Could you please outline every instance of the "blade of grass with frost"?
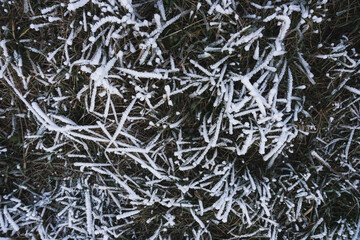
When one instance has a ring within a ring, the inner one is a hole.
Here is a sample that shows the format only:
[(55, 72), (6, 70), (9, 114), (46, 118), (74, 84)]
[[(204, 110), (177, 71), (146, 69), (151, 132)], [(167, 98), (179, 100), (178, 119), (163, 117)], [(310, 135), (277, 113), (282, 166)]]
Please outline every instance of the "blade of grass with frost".
[(242, 33), (251, 27), (251, 25), (248, 26), (244, 28), (240, 31), (234, 34), (232, 34), (232, 35), (225, 45), (223, 47), (221, 50), (221, 52), (226, 51), (224, 50), (228, 50), (228, 46), (237, 38), (242, 34), (240, 33)]
[(248, 151), (249, 148), (256, 139), (254, 138), (253, 137), (253, 133), (254, 131), (252, 129), (248, 131), (249, 135), (247, 136), (243, 145), (241, 149), (242, 150), (238, 150), (237, 148), (237, 154), (238, 156), (245, 155)]
[(279, 32), (278, 36), (275, 41), (276, 51), (282, 51), (282, 47), (281, 45), (290, 27), (291, 21), (289, 17), (285, 15), (280, 15), (276, 16), (276, 19), (282, 21), (281, 27)]
[(179, 127), (181, 123), (185, 120), (185, 118), (181, 118), (181, 119), (174, 123), (169, 124), (169, 128), (171, 129)]
[(302, 207), (303, 197), (300, 197), (297, 205), (295, 217), (297, 220), (300, 216), (300, 213), (302, 209)]
[[(338, 87), (331, 92), (331, 95), (333, 95), (344, 87), (347, 82), (353, 78), (347, 77), (338, 85)], [(351, 91), (348, 89), (347, 89), (347, 90)]]
[(83, 9), (83, 14), (82, 12), (83, 19), (83, 23), (84, 31), (87, 32), (87, 26), (88, 28), (87, 24), (87, 20), (86, 16), (85, 9)]
[(85, 167), (90, 167), (88, 168), (94, 167), (98, 167), (111, 166), (111, 164), (101, 163), (95, 163), (79, 162), (75, 162), (74, 165), (76, 167), (80, 167), (80, 171), (83, 172)]
[(9, 223), (11, 227), (12, 227), (15, 232), (17, 232), (21, 229), (20, 228), (16, 222), (14, 220), (9, 213), (7, 209), (7, 205), (5, 205), (3, 209), (3, 212), (6, 219)]
[(67, 210), (71, 207), (74, 207), (76, 203), (77, 202), (73, 202), (73, 203), (68, 205), (59, 212), (58, 212), (56, 216), (59, 217), (60, 217), (67, 211), (69, 211)]
[[(187, 164), (192, 163), (190, 162), (194, 161), (194, 159), (198, 157), (198, 155), (202, 152), (200, 151), (196, 151), (191, 157), (189, 156), (185, 159), (180, 158), (182, 159), (183, 163), (179, 168), (179, 170), (184, 171), (189, 170), (194, 168), (196, 166), (190, 165)], [(210, 147), (209, 144), (205, 149), (203, 153), (206, 152), (205, 154), (209, 151)], [(179, 156), (178, 158), (180, 159)]]
[(76, 230), (76, 231), (81, 233), (85, 235), (87, 235), (87, 231), (86, 230), (79, 227), (72, 225), (67, 226), (68, 228)]
[(192, 165), (188, 166), (180, 167), (180, 170), (188, 170), (193, 168), (200, 164), (200, 163), (204, 158), (209, 150), (213, 147), (215, 147), (219, 136), (221, 125), (223, 117), (223, 109), (219, 116), (216, 127), (215, 133), (210, 142), (200, 156)]
[(220, 66), (221, 65), (231, 56), (229, 55), (227, 56), (226, 56), (214, 64), (209, 66), (211, 67), (210, 68), (213, 70), (218, 70)]
[(195, 213), (193, 209), (191, 208), (190, 207), (190, 212), (194, 219), (199, 225), (201, 228), (205, 228), (205, 225)]
[(191, 87), (197, 86), (200, 84), (198, 83), (189, 83), (191, 84), (186, 84), (188, 85), (184, 87), (176, 90), (172, 91), (169, 96), (172, 96), (180, 93), (184, 93), (183, 92)]
[[(72, 46), (73, 42), (73, 40), (76, 36), (76, 34), (73, 28), (71, 31), (71, 32), (68, 37), (66, 41), (66, 43), (68, 46)], [(74, 22), (75, 21), (71, 22), (74, 23)]]
[(89, 190), (86, 190), (85, 193), (85, 199), (86, 215), (87, 231), (92, 237), (94, 234), (94, 227), (92, 219), (92, 214), (91, 201), (90, 194)]
[(281, 66), (279, 65), (283, 64), (281, 71), (279, 75), (279, 81), (281, 81), (284, 77), (287, 69), (290, 70), (290, 69), (287, 64), (287, 60), (286, 58), (282, 61), (281, 59), (278, 66)]
[[(267, 67), (269, 67), (270, 62), (274, 59), (275, 56), (279, 56), (284, 54), (284, 52), (278, 51), (272, 48), (270, 52), (265, 59), (261, 64), (257, 64), (255, 68), (253, 69), (248, 73), (244, 76), (247, 76), (248, 79), (251, 79), (254, 75)], [(236, 81), (241, 80), (242, 76), (235, 78)], [(265, 55), (265, 50), (264, 53)]]
[(247, 103), (253, 98), (246, 96), (241, 100), (241, 101), (237, 103), (233, 103), (232, 108), (232, 112), (239, 113), (239, 112), (245, 105)]
[(141, 212), (140, 210), (133, 210), (135, 211), (131, 211), (120, 214), (116, 216), (117, 221), (118, 220), (127, 218), (135, 215)]
[(93, 89), (91, 96), (90, 107), (88, 111), (90, 112), (94, 112), (95, 106), (95, 99), (97, 95), (97, 88), (96, 84), (94, 84)]
[(61, 115), (57, 115), (51, 114), (51, 117), (55, 119), (59, 120), (64, 123), (76, 126), (77, 124), (70, 119), (66, 117)]
[(255, 182), (252, 177), (248, 168), (246, 168), (246, 172), (251, 184), (251, 186), (253, 190), (256, 190), (256, 186)]
[[(175, 90), (169, 94), (171, 95), (169, 96), (172, 96), (176, 94), (182, 93), (189, 88), (195, 86), (199, 86), (199, 83), (192, 83), (194, 84), (189, 84), (185, 87), (181, 89)], [(166, 102), (163, 98), (151, 109), (147, 111), (152, 111), (158, 108), (163, 104)]]
[(11, 118), (13, 118), (11, 120), (12, 130), (11, 133), (6, 137), (9, 139), (13, 136), (16, 130), (16, 122), (14, 114)]
[(37, 231), (40, 236), (41, 239), (49, 239), (49, 237), (42, 224), (38, 227), (37, 226)]
[(267, 139), (263, 130), (263, 129), (259, 127), (260, 137), (259, 152), (261, 155), (265, 154), (265, 146)]
[(75, 10), (84, 6), (90, 1), (88, 0), (79, 0), (79, 1), (71, 3), (68, 4), (67, 9), (70, 11), (75, 11)]
[[(218, 210), (218, 211), (215, 217), (219, 220), (223, 219), (222, 218), (222, 215), (224, 210), (226, 206), (226, 200), (225, 200), (227, 196), (227, 192), (225, 191), (224, 190), (224, 194), (222, 194), (220, 198), (214, 205), (215, 205), (214, 209)], [(227, 182), (226, 185), (227, 187)]]
[(169, 26), (175, 22), (183, 16), (189, 13), (190, 11), (188, 10), (183, 11), (178, 15), (169, 20), (164, 24), (163, 24), (161, 28), (157, 28), (148, 35), (149, 37), (145, 42), (142, 47), (142, 51), (140, 56), (139, 64), (142, 65), (145, 61), (148, 55), (150, 50), (152, 47), (155, 48), (153, 45), (157, 46), (156, 41), (159, 37), (162, 32)]
[(228, 217), (229, 214), (232, 209), (233, 201), (234, 200), (233, 197), (235, 196), (236, 192), (236, 190), (232, 190), (231, 194), (228, 197), (229, 200), (228, 200), (226, 205), (225, 212), (224, 212), (222, 217), (221, 220), (223, 223), (227, 223)]
[(350, 134), (349, 139), (346, 146), (345, 151), (345, 159), (348, 159), (349, 152), (351, 144), (355, 130), (355, 128), (353, 128)]
[(154, 20), (158, 29), (160, 29), (162, 25), (161, 23), (160, 16), (159, 14), (154, 14), (153, 18), (154, 16)]
[[(251, 239), (251, 237), (258, 235), (259, 232), (262, 232), (266, 230), (263, 228), (261, 229), (259, 229), (253, 232), (248, 234), (239, 235), (231, 234), (237, 238), (231, 238), (234, 239)], [(274, 240), (276, 239), (272, 239), (270, 240)]]
[(226, 109), (225, 112), (230, 112), (230, 114), (232, 110), (231, 105), (233, 101), (234, 87), (234, 83), (232, 79), (229, 79), (229, 86), (228, 93), (228, 97), (226, 105)]
[(330, 58), (331, 59), (335, 61), (339, 59), (337, 58), (344, 56), (345, 54), (343, 51), (342, 53), (328, 54), (324, 55), (320, 54), (321, 55), (316, 55), (317, 58), (326, 59)]
[(255, 60), (259, 60), (259, 41), (257, 41), (257, 44), (254, 52), (253, 59)]
[[(120, 131), (119, 134), (130, 139), (130, 140), (134, 142), (140, 143), (142, 142), (138, 139), (134, 137), (127, 133)], [(107, 138), (111, 139), (112, 137), (104, 125), (99, 121), (95, 122), (100, 126), (101, 129), (105, 134)], [(128, 147), (132, 145), (127, 145), (118, 141), (115, 141), (113, 142), (116, 148), (117, 147), (120, 145), (126, 147)]]
[(118, 184), (127, 191), (129, 195), (129, 199), (136, 200), (140, 200), (144, 199), (142, 198), (135, 193), (127, 184), (114, 174), (108, 170), (107, 169), (103, 170), (100, 169), (96, 167), (91, 166), (91, 169), (95, 171), (100, 173), (101, 174), (106, 174), (113, 178), (117, 184)]
[(130, 153), (125, 153), (125, 155), (130, 157), (131, 158), (136, 162), (140, 164), (141, 167), (148, 170), (155, 176), (160, 179), (166, 179), (167, 177), (163, 175), (158, 171), (156, 170), (152, 167), (148, 165), (141, 159)]
[(161, 16), (164, 21), (166, 21), (166, 17), (164, 5), (162, 0), (159, 0), (157, 3)]
[(156, 79), (164, 79), (163, 75), (158, 73), (150, 72), (141, 72), (129, 69), (123, 68), (116, 68), (119, 70), (134, 77), (139, 78)]
[(191, 63), (201, 71), (207, 75), (208, 76), (212, 76), (212, 74), (198, 63), (198, 62), (191, 59), (190, 58), (190, 63)]
[[(150, 51), (150, 47), (148, 47), (148, 49), (147, 47), (145, 51), (144, 48), (142, 49), (140, 55), (141, 53), (141, 59), (140, 57), (139, 64), (142, 65), (143, 65), (148, 56)], [(151, 44), (147, 44), (147, 42), (146, 41), (146, 44), (149, 45)]]
[(278, 91), (279, 82), (280, 84), (279, 78), (277, 74), (275, 74), (274, 81), (273, 80), (274, 84), (274, 85), (269, 92), (268, 97), (268, 104), (270, 105), (274, 104), (275, 105), (276, 103)]
[(100, 64), (101, 57), (103, 53), (102, 47), (99, 46), (96, 51), (92, 58), (90, 60), (90, 64), (92, 65), (96, 65)]
[(323, 221), (325, 219), (321, 218), (315, 223), (315, 224), (311, 230), (312, 233), (316, 232), (315, 231), (320, 225)]
[(91, 26), (91, 31), (94, 33), (103, 25), (107, 23), (115, 23), (120, 24), (125, 22), (129, 20), (131, 24), (132, 23), (135, 24), (135, 22), (133, 22), (129, 19), (126, 17), (123, 19), (119, 19), (118, 17), (112, 16), (106, 16), (108, 17), (101, 18), (100, 21), (96, 22), (95, 24)]
[(205, 142), (208, 143), (209, 143), (209, 139), (206, 123), (206, 119), (205, 117), (203, 118), (202, 129), (203, 131), (201, 133), (202, 137), (203, 137)]
[(107, 147), (108, 149), (111, 145), (116, 139), (122, 129), (125, 122), (136, 101), (137, 99), (138, 98), (134, 98), (123, 113), (118, 126), (112, 138), (111, 138), (109, 143)]
[(226, 180), (230, 173), (228, 170), (222, 177), (214, 186), (210, 191), (210, 196), (214, 196), (218, 194), (221, 189), (226, 181)]
[(104, 111), (103, 115), (105, 120), (107, 119), (109, 112), (110, 106), (111, 96), (109, 92), (107, 92), (107, 98)]
[(266, 112), (265, 107), (269, 107), (269, 106), (264, 98), (265, 97), (262, 97), (258, 90), (251, 84), (249, 80), (251, 80), (246, 76), (244, 76), (240, 78), (241, 81), (249, 91), (251, 96), (254, 97), (255, 101), (256, 101), (259, 108), (259, 109), (264, 116), (266, 115)]
[(41, 149), (45, 150), (44, 151), (52, 153), (53, 152), (58, 148), (59, 148), (69, 143), (67, 142), (63, 142), (65, 143), (55, 144), (51, 147), (47, 148), (43, 146), (41, 146)]
[(57, 125), (51, 120), (50, 119), (42, 110), (36, 102), (32, 102), (32, 104), (31, 105), (34, 110), (35, 111), (36, 111), (41, 118), (44, 119), (45, 122), (50, 125), (55, 126)]
[(118, 154), (131, 153), (147, 153), (150, 151), (147, 149), (136, 147), (129, 147), (125, 148), (117, 147), (115, 148), (108, 148), (107, 147), (106, 152), (113, 152)]
[[(220, 73), (220, 75), (218, 81), (216, 85), (217, 87), (222, 86), (223, 86), (224, 82), (223, 84), (223, 81), (227, 67), (227, 63), (226, 65), (225, 63)], [(223, 92), (224, 91), (222, 91), (221, 96)]]
[[(47, 117), (42, 111), (39, 107), (38, 110), (40, 109), (40, 114), (35, 110), (19, 91), (18, 91), (13, 82), (11, 82), (8, 78), (4, 77), (4, 78), (8, 84), (9, 84), (20, 99), (27, 107), (35, 116), (43, 125), (44, 126), (48, 126), (47, 122), (43, 119), (44, 116)], [(36, 107), (36, 102), (35, 105)]]
[(278, 138), (278, 140), (276, 146), (267, 154), (262, 158), (266, 161), (268, 160), (282, 148), (287, 140), (287, 139), (289, 135), (288, 128), (284, 127), (283, 127), (281, 135)]
[(291, 100), (292, 96), (293, 82), (293, 78), (290, 68), (288, 68), (288, 84), (287, 97), (286, 112), (290, 112), (291, 110)]
[(358, 240), (359, 239), (358, 236), (359, 238), (360, 228), (360, 218), (359, 218), (355, 232), (353, 236), (352, 240)]
[(300, 70), (301, 70), (305, 73), (306, 73), (307, 76), (310, 82), (314, 85), (315, 83), (314, 78), (313, 80), (314, 75), (310, 70), (310, 66), (302, 56), (302, 53), (299, 52), (298, 54), (300, 62), (303, 67), (302, 69), (300, 66)]
[[(241, 112), (234, 114), (234, 117), (237, 118), (251, 114), (255, 114), (257, 112), (261, 110), (258, 108), (254, 108), (256, 109), (252, 109)], [(259, 121), (261, 121), (260, 119)]]
[(147, 160), (151, 166), (152, 167), (156, 170), (166, 172), (164, 168), (163, 170), (163, 168), (158, 166), (152, 158), (151, 160), (151, 157), (146, 153), (142, 153)]
[(208, 147), (192, 147), (194, 148), (180, 149), (178, 151), (174, 152), (174, 156), (179, 156), (184, 153), (196, 151), (200, 151), (205, 149)]
[(311, 155), (317, 159), (321, 163), (325, 166), (330, 169), (332, 169), (330, 165), (315, 151), (313, 151), (312, 150)]
[(262, 197), (261, 198), (260, 204), (264, 211), (266, 216), (269, 217), (271, 216), (270, 210), (268, 208), (266, 204), (265, 199), (266, 198)]
[(2, 211), (0, 211), (0, 226), (3, 233), (6, 233), (8, 231), (7, 224), (7, 222), (5, 226), (5, 222), (4, 220)]
[(349, 86), (345, 85), (344, 88), (351, 92), (355, 94), (360, 95), (360, 90)]
[(199, 210), (198, 211), (200, 216), (203, 216), (204, 212), (204, 208), (202, 200), (198, 199)]
[(73, 132), (66, 132), (62, 131), (60, 127), (57, 128), (49, 127), (49, 130), (60, 132), (61, 132), (70, 136), (77, 137), (81, 139), (89, 140), (91, 141), (101, 143), (99, 142), (108, 143), (109, 141), (109, 139), (103, 138), (99, 138), (82, 134)]
[(152, 32), (150, 33), (150, 37), (154, 37), (154, 41), (158, 38), (161, 33), (169, 26), (176, 22), (178, 20), (183, 16), (191, 12), (188, 10), (184, 10), (186, 11), (182, 11), (181, 13), (167, 21), (161, 28), (156, 29)]
[(166, 94), (166, 96), (168, 103), (169, 106), (173, 106), (173, 104), (170, 98), (170, 91), (171, 93), (170, 87), (171, 86), (167, 85), (164, 87)]
[(197, 96), (199, 96), (204, 92), (211, 86), (209, 85), (211, 84), (207, 83), (205, 85), (201, 87), (200, 85), (199, 85), (197, 90), (191, 94), (190, 93), (189, 98), (193, 98)]
[(160, 231), (162, 227), (162, 223), (161, 223), (158, 228), (155, 232), (148, 240), (154, 240), (158, 239), (160, 232)]
[(90, 112), (94, 111), (95, 105), (95, 100), (97, 91), (97, 87), (101, 86), (108, 90), (110, 94), (111, 93), (115, 93), (113, 94), (121, 95), (116, 88), (110, 87), (108, 81), (104, 78), (109, 75), (108, 74), (108, 73), (114, 65), (118, 58), (114, 57), (104, 66), (102, 66), (98, 68), (92, 73), (90, 77), (93, 81), (94, 82), (93, 91), (91, 99)]
[(253, 40), (255, 40), (262, 37), (263, 36), (262, 32), (265, 28), (266, 27), (262, 27), (260, 28), (254, 32), (242, 37), (232, 45), (237, 46), (238, 46), (242, 44), (247, 43)]
[(151, 141), (147, 144), (146, 149), (152, 150), (150, 149), (154, 148), (157, 144), (158, 146), (158, 141), (162, 134), (161, 132), (159, 133), (153, 138), (152, 137)]
[(57, 8), (61, 6), (60, 4), (55, 4), (55, 5), (42, 9), (41, 10), (41, 14), (45, 15), (53, 11)]

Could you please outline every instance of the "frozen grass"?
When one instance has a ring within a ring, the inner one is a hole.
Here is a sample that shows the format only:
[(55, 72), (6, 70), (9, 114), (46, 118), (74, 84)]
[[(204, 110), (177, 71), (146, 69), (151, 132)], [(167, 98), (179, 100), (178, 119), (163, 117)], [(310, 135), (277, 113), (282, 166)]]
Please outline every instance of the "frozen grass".
[(153, 1), (117, 0), (38, 1), (26, 0), (20, 3), (16, 1), (0, 1), (0, 93), (0, 207), (0, 237), (44, 239), (357, 239), (360, 235), (359, 200), (360, 172), (359, 143), (360, 139), (359, 40), (359, 4), (340, 1), (267, 1), (234, 1), (230, 0), (178, 1), (159, 0)]

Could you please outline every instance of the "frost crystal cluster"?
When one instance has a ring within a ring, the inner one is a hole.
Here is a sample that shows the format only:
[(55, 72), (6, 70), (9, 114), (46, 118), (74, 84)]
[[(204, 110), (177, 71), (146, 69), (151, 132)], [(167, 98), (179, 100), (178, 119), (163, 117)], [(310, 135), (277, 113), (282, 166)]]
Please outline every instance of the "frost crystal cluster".
[[(0, 104), (1, 136), (0, 147), (0, 184), (11, 186), (0, 190), (0, 237), (23, 237), (30, 239), (308, 239), (357, 239), (360, 235), (360, 217), (349, 218), (359, 212), (359, 205), (348, 213), (341, 213), (341, 206), (332, 203), (335, 195), (353, 205), (359, 204), (360, 172), (360, 92), (359, 87), (360, 59), (347, 36), (325, 42), (319, 32), (331, 21), (333, 3), (326, 0), (262, 1), (208, 0), (199, 1), (141, 0), (92, 0), (42, 1), (24, 0), (22, 5), (12, 1), (0, 1), (0, 11), (8, 20), (1, 20), (0, 41)], [(313, 110), (316, 96), (309, 91), (325, 84), (332, 105), (324, 126), (317, 123), (320, 113)], [(18, 12), (23, 16), (17, 21), (9, 16)], [(307, 150), (302, 145), (302, 139), (307, 139)], [(325, 209), (333, 205), (330, 215)], [(316, 51), (309, 48), (317, 42)]]

